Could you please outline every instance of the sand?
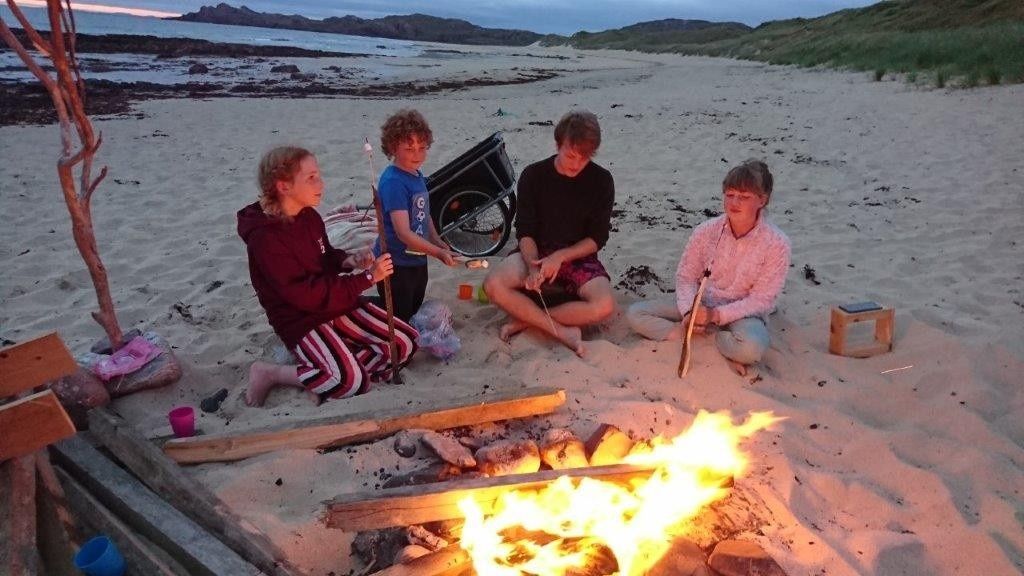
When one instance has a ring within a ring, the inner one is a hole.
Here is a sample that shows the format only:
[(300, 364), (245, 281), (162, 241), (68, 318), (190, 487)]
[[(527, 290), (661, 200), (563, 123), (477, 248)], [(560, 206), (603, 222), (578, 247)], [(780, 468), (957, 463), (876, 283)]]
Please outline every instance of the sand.
[[(142, 118), (98, 119), (105, 140), (97, 160), (111, 167), (93, 202), (101, 254), (108, 268), (122, 326), (156, 330), (174, 345), (186, 372), (178, 385), (117, 400), (113, 406), (152, 438), (170, 433), (165, 414), (172, 405), (193, 404), (222, 386), (232, 391), (221, 412), (199, 419), (203, 432), (237, 431), (278, 423), (540, 384), (566, 388), (570, 401), (556, 415), (482, 429), (486, 434), (514, 437), (561, 425), (587, 435), (599, 422), (613, 423), (639, 437), (680, 432), (698, 410), (773, 411), (787, 420), (746, 443), (752, 466), (737, 488), (757, 496), (757, 527), (738, 536), (758, 541), (791, 574), (1016, 574), (1024, 570), (1024, 304), (1020, 239), (1024, 234), (1023, 85), (935, 90), (894, 81), (872, 82), (869, 74), (789, 68), (719, 59), (560, 50), (487, 48), (470, 57), (441, 54), (395, 61), (417, 78), (470, 78), (535, 67), (562, 70), (560, 77), (536, 83), (476, 88), (406, 99), (178, 100), (141, 102)], [(616, 289), (620, 307), (671, 288), (674, 268), (691, 228), (720, 207), (718, 185), (729, 167), (751, 157), (764, 158), (776, 176), (770, 215), (793, 241), (793, 267), (771, 324), (772, 347), (755, 382), (732, 374), (707, 338), (698, 340), (689, 378), (675, 378), (678, 345), (645, 341), (630, 333), (621, 314), (586, 334), (589, 356), (583, 360), (531, 331), (504, 345), (496, 336), (504, 315), (493, 307), (455, 299), (458, 282), (482, 282), (483, 273), (432, 265), (428, 296), (451, 305), (464, 349), (447, 364), (421, 354), (407, 370), (405, 386), (382, 385), (368, 395), (315, 408), (297, 391), (275, 390), (264, 409), (247, 408), (240, 398), (250, 362), (275, 359), (276, 342), (249, 284), (244, 248), (235, 231), (234, 211), (254, 199), (257, 156), (273, 144), (300, 143), (317, 153), (328, 186), (326, 207), (368, 200), (367, 170), (360, 149), (391, 110), (414, 105), (431, 121), (436, 140), (424, 171), (429, 173), (495, 130), (503, 130), (517, 170), (554, 152), (550, 127), (536, 125), (579, 105), (599, 114), (605, 134), (597, 161), (614, 173), (617, 191), (615, 230), (601, 256), (617, 283), (629, 273), (648, 280)], [(95, 302), (89, 277), (72, 244), (54, 167), (60, 141), (54, 126), (0, 127), (0, 259), (0, 335), (13, 342), (54, 329), (78, 352), (100, 334), (88, 314)], [(379, 472), (414, 469), (383, 441), (326, 454), (305, 450), (280, 451), (235, 463), (194, 466), (189, 471), (271, 536), (310, 574), (343, 573), (360, 567), (349, 556), (350, 534), (323, 528), (317, 519), (323, 499), (379, 483)], [(894, 352), (866, 360), (827, 354), (828, 312), (832, 305), (869, 298), (896, 308)], [(646, 266), (660, 281), (635, 269)]]

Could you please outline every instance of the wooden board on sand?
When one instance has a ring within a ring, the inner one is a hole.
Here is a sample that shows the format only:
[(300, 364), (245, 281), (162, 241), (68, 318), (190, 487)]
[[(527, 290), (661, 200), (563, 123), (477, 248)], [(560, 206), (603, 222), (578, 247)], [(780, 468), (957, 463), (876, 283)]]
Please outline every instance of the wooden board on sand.
[(355, 415), (329, 417), (305, 422), (295, 422), (239, 433), (228, 433), (170, 440), (162, 446), (166, 454), (179, 463), (194, 463), (237, 460), (280, 449), (297, 448), (327, 448), (382, 438), (403, 429), (420, 428), (436, 430), (550, 413), (565, 403), (565, 390), (547, 387), (537, 387), (458, 399), (444, 399), (433, 401), (410, 412), (408, 408), (377, 411)]

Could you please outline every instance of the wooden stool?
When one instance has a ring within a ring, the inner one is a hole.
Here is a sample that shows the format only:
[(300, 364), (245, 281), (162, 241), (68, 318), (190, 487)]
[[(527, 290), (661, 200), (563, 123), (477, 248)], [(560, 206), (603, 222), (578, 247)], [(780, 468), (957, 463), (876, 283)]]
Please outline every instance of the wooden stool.
[[(877, 310), (849, 313), (834, 306), (831, 310), (829, 352), (833, 354), (851, 357), (864, 358), (891, 351), (893, 347), (894, 317), (894, 309), (890, 307)], [(874, 343), (853, 347), (848, 349), (846, 345), (846, 330), (848, 325), (867, 321), (875, 321)]]

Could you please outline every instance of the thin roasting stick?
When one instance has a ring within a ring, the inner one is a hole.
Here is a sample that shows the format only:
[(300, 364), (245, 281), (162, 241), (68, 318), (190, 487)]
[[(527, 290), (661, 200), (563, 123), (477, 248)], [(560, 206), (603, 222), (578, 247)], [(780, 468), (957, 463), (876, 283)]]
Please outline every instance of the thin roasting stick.
[(537, 291), (542, 304), (550, 326), (552, 335), (557, 337), (557, 332), (554, 325), (553, 320), (548, 309), (546, 302), (540, 289), (537, 290)]
[[(394, 310), (390, 277), (383, 278), (386, 311), (389, 336), (390, 362), (391, 367), (390, 376), (390, 381), (395, 384), (402, 384), (398, 354), (398, 348), (395, 333)], [(373, 205), (376, 211), (378, 235), (382, 254), (388, 252), (386, 237), (383, 227), (383, 218), (381, 202), (377, 188), (374, 183), (375, 171), (373, 165), (373, 149), (367, 138), (364, 145), (364, 151), (368, 159), (370, 174), (370, 186), (373, 198)]]
[(680, 360), (677, 371), (678, 377), (682, 378), (687, 375), (692, 354), (692, 338), (693, 332), (696, 322), (697, 308), (700, 304), (710, 273), (710, 269), (705, 269), (693, 302), (683, 341), (683, 345)]

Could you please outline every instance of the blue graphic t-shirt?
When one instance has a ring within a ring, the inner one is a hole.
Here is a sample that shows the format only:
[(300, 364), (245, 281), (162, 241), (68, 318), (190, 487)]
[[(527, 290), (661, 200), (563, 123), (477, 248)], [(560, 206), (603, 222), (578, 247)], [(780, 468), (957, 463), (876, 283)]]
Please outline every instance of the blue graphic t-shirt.
[[(383, 172), (379, 181), (378, 191), (381, 199), (383, 219), (383, 227), (389, 252), (395, 265), (400, 266), (419, 266), (428, 264), (426, 256), (417, 256), (406, 254), (406, 246), (397, 236), (390, 217), (391, 211), (402, 210), (408, 212), (409, 225), (412, 232), (429, 241), (429, 222), (430, 214), (429, 199), (425, 179), (419, 171), (414, 175), (391, 164)], [(373, 249), (374, 255), (381, 255), (380, 240), (378, 237)]]

